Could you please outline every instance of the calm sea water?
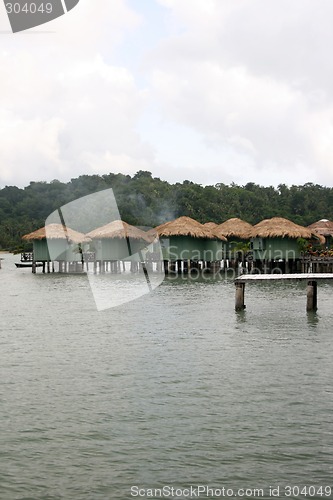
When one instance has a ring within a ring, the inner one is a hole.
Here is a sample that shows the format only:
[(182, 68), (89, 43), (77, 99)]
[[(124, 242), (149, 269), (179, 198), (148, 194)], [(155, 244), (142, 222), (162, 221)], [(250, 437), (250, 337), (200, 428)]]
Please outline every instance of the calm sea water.
[[(319, 284), (318, 314), (305, 313), (305, 285), (301, 283), (249, 284), (246, 290), (246, 312), (234, 313), (234, 286), (232, 280), (167, 280), (152, 293), (128, 304), (98, 313), (85, 276), (44, 275), (14, 268), (17, 257), (2, 254), (0, 315), (0, 499), (63, 499), (74, 500), (115, 499), (146, 498), (154, 498), (149, 489), (167, 485), (178, 489), (178, 496), (167, 498), (185, 498), (180, 489), (198, 485), (234, 489), (234, 498), (241, 498), (236, 492), (238, 488), (264, 488), (264, 498), (270, 498), (269, 487), (281, 487), (279, 498), (285, 498), (284, 486), (333, 486), (333, 289), (329, 282)], [(315, 492), (310, 498), (333, 498)], [(306, 498), (295, 491), (288, 498)], [(224, 498), (211, 493), (199, 498)]]

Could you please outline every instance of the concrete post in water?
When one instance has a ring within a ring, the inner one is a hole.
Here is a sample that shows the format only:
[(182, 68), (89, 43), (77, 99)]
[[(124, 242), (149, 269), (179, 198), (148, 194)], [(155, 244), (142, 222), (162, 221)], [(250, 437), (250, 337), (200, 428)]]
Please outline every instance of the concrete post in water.
[(240, 282), (236, 282), (235, 285), (236, 288), (235, 293), (235, 309), (236, 311), (240, 311), (244, 310), (246, 306), (244, 304), (245, 287), (245, 283)]
[(307, 301), (306, 310), (309, 311), (316, 311), (317, 309), (317, 282), (315, 281), (308, 281), (307, 286)]

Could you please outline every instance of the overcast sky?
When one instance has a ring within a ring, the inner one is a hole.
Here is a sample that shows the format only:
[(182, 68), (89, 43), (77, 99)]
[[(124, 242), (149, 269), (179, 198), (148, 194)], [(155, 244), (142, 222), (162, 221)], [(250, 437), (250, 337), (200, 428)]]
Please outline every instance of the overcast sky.
[(139, 170), (150, 170), (154, 176), (173, 182), (188, 179), (202, 184), (254, 182), (263, 185), (318, 183), (333, 187), (333, 59), (330, 53), (333, 46), (333, 1), (327, 0), (80, 0), (78, 6), (61, 18), (27, 32), (11, 34), (3, 2), (0, 6), (0, 186), (8, 185), (26, 186), (30, 181), (59, 179), (67, 181), (82, 174), (120, 172), (132, 175)]

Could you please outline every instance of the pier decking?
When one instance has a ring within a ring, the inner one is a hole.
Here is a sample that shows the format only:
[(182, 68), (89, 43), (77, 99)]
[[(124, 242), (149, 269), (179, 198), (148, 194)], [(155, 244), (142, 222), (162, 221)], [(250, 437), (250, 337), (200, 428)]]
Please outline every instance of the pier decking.
[(235, 283), (240, 283), (250, 281), (261, 281), (284, 280), (308, 280), (333, 279), (333, 273), (304, 273), (284, 274), (254, 274), (242, 275), (235, 279)]
[(317, 310), (317, 280), (333, 280), (333, 273), (296, 273), (294, 274), (256, 274), (242, 275), (235, 279), (235, 285), (236, 289), (235, 296), (235, 310), (240, 311), (245, 309), (244, 299), (245, 295), (245, 284), (248, 282), (271, 281), (279, 281), (284, 280), (295, 281), (299, 280), (302, 281), (307, 280), (307, 294), (306, 311), (313, 311)]

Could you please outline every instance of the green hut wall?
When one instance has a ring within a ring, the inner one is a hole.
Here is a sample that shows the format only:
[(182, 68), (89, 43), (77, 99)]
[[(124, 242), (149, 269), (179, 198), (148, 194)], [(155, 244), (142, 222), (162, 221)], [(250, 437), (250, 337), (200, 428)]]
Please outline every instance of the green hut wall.
[(48, 249), (47, 241), (45, 239), (43, 240), (33, 240), (33, 250), (34, 260), (37, 261), (50, 261), (50, 257)]
[(213, 262), (223, 260), (225, 253), (225, 244), (227, 243), (220, 240), (202, 239), (202, 247), (203, 245), (202, 254), (202, 260), (209, 262)]
[(210, 261), (222, 260), (222, 241), (202, 238), (197, 238), (189, 236), (172, 236), (168, 238), (160, 237), (160, 243), (161, 243), (163, 259), (172, 261), (179, 260), (190, 260), (197, 261), (201, 260)]
[(144, 252), (145, 247), (149, 245), (141, 240), (137, 240), (129, 237), (129, 246), (126, 239), (122, 238), (104, 238), (99, 240), (94, 240), (93, 244), (95, 248), (96, 252), (96, 260), (106, 261), (121, 260), (132, 260), (141, 261), (140, 252)]
[(251, 241), (251, 247), (253, 251), (253, 256), (254, 260), (277, 260), (281, 259), (286, 260), (294, 260), (300, 258), (300, 250), (297, 241), (297, 239), (276, 237), (277, 238), (253, 238)]
[(250, 239), (243, 239), (236, 237), (230, 237), (228, 241), (224, 243), (224, 247), (223, 245), (225, 258), (236, 258), (237, 248), (239, 252), (239, 246), (244, 246), (250, 242)]
[(48, 241), (52, 246), (52, 260), (49, 251), (48, 242), (45, 238), (41, 240), (33, 240), (33, 252), (35, 261), (45, 261), (45, 262), (53, 260), (60, 261), (65, 261), (70, 262), (81, 261), (81, 253), (74, 251), (79, 248), (78, 245), (73, 244), (69, 246), (66, 240), (60, 239), (53, 239)]

